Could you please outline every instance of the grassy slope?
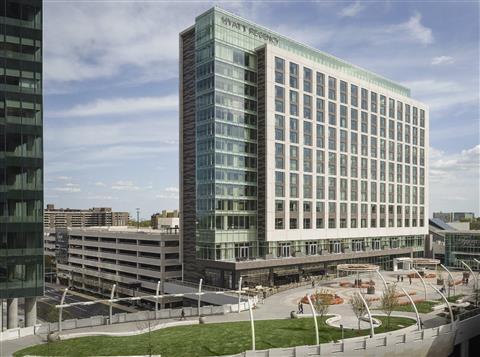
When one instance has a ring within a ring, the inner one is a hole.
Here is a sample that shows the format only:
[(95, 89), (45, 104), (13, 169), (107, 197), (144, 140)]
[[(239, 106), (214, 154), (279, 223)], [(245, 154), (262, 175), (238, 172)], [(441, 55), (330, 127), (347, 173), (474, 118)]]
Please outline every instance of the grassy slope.
[[(249, 321), (226, 323), (173, 327), (137, 336), (125, 337), (86, 337), (34, 346), (15, 353), (15, 357), (27, 355), (48, 356), (83, 356), (100, 355), (104, 356), (125, 355), (160, 354), (164, 357), (187, 356), (209, 356), (234, 354), (251, 349), (251, 334)], [(289, 347), (299, 345), (315, 345), (314, 321), (310, 317), (292, 320), (265, 320), (255, 322), (256, 340), (256, 350), (280, 347)], [(330, 327), (319, 321), (320, 338), (322, 343), (341, 339), (341, 329)], [(415, 324), (414, 320), (403, 318), (392, 317), (389, 331)], [(345, 338), (353, 337), (368, 334), (370, 330), (345, 330)], [(376, 329), (376, 333), (387, 332), (383, 323), (382, 326)], [(384, 322), (385, 317), (377, 317)]]

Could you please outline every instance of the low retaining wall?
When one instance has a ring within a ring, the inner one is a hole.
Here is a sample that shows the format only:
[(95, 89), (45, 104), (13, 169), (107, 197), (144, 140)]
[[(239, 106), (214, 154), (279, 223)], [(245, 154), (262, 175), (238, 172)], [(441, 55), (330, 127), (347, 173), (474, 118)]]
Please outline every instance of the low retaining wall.
[(36, 326), (32, 326), (23, 328), (15, 328), (6, 330), (2, 332), (0, 332), (0, 341), (4, 341), (17, 339), (19, 338), (33, 335), (37, 333), (41, 326), (42, 325), (34, 325)]
[(329, 356), (334, 355), (340, 357), (360, 356), (373, 357), (386, 355), (396, 357), (406, 356), (427, 357), (447, 356), (452, 353), (455, 345), (462, 343), (477, 335), (480, 322), (480, 314), (464, 320), (456, 321), (455, 323), (418, 331), (415, 325), (396, 331), (376, 335), (372, 338), (366, 337), (358, 337), (346, 339), (342, 342), (334, 342), (312, 346), (300, 346), (288, 348), (278, 348), (259, 351), (249, 351), (223, 357), (280, 357)]

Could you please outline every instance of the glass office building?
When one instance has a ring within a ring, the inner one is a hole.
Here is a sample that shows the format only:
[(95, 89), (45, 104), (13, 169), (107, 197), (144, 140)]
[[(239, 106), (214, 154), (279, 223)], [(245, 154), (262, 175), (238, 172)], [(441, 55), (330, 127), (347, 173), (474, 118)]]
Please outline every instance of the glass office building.
[(1, 95), (0, 102), (0, 299), (7, 299), (8, 307), (8, 327), (15, 327), (18, 320), (16, 314), (17, 298), (21, 297), (25, 298), (25, 324), (29, 326), (35, 323), (35, 297), (43, 294), (43, 156), (42, 133), (42, 0), (0, 0), (0, 7), (0, 61)]
[(394, 82), (288, 38), (218, 8), (213, 8), (196, 18), (195, 25), (180, 33), (180, 149), (181, 225), (186, 279), (195, 280), (201, 277), (211, 284), (234, 287), (240, 275), (250, 283), (272, 284), (313, 272), (324, 272), (338, 263), (340, 258), (350, 261), (376, 262), (388, 267), (392, 256), (423, 255), (423, 240), (427, 232), (428, 108), (410, 97), (410, 90)]
[(480, 261), (480, 231), (445, 231), (443, 232), (445, 239), (445, 265), (451, 267), (463, 269), (462, 261), (466, 263), (471, 267), (477, 267), (478, 265), (477, 261)]

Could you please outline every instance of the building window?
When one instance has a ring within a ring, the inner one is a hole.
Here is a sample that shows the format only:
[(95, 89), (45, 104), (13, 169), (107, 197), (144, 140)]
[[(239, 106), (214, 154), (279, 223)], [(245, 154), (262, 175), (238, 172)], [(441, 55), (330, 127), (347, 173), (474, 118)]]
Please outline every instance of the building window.
[(352, 240), (352, 251), (357, 252), (364, 251), (364, 240)]
[(311, 93), (312, 91), (312, 70), (308, 68), (304, 67), (304, 86), (303, 90), (306, 92)]
[(336, 254), (342, 253), (341, 244), (341, 242), (339, 241), (331, 241), (330, 245), (330, 249), (331, 253)]
[(276, 169), (284, 169), (284, 155), (285, 157), (284, 150), (284, 144), (276, 143), (275, 144), (275, 165)]
[(336, 78), (332, 77), (329, 77), (328, 79), (328, 83), (329, 99), (332, 100), (336, 100)]
[(290, 90), (290, 115), (298, 116), (298, 92)]
[(290, 243), (280, 243), (278, 249), (278, 256), (281, 257), (289, 257), (290, 255), (290, 247), (291, 249)]
[(277, 83), (284, 84), (284, 80), (285, 62), (284, 60), (278, 57), (275, 57), (275, 82)]
[(297, 171), (299, 170), (298, 163), (299, 156), (298, 151), (298, 147), (296, 146), (291, 145), (290, 148), (290, 170)]
[(329, 124), (332, 125), (336, 125), (336, 104), (333, 102), (328, 102), (328, 110)]
[(381, 240), (379, 239), (373, 239), (372, 242), (372, 249), (375, 250), (380, 250), (381, 248)]
[(283, 113), (284, 111), (284, 88), (279, 86), (275, 86), (275, 111)]
[(312, 97), (309, 95), (304, 94), (303, 113), (305, 119), (312, 119)]
[(312, 144), (312, 123), (307, 121), (304, 121), (303, 136), (304, 145), (311, 146)]
[(368, 90), (363, 88), (361, 90), (361, 109), (364, 110), (368, 110)]
[(347, 104), (347, 83), (344, 81), (340, 81), (340, 102), (344, 104)]
[(312, 176), (310, 175), (304, 175), (303, 178), (304, 179), (303, 186), (303, 193), (304, 191), (303, 197), (306, 198), (312, 198)]
[(292, 173), (290, 173), (290, 197), (297, 198), (298, 198), (298, 174)]
[(316, 107), (317, 105), (316, 111), (317, 115), (316, 119), (318, 123), (319, 122), (323, 123), (324, 121), (324, 101), (325, 100), (318, 98), (316, 100)]
[(316, 92), (317, 96), (319, 96), (324, 97), (325, 93), (324, 86), (325, 88), (325, 77), (323, 73), (317, 72), (316, 73)]
[(317, 253), (317, 247), (318, 247), (316, 242), (306, 242), (306, 254), (309, 255), (316, 255)]
[(304, 148), (303, 153), (303, 171), (306, 172), (312, 172), (312, 149), (306, 148)]
[(284, 135), (285, 121), (283, 116), (276, 114), (275, 117), (275, 139), (280, 141), (284, 141)]
[(276, 197), (284, 197), (284, 173), (282, 172), (276, 171), (275, 174), (275, 189)]
[(294, 63), (290, 62), (289, 68), (290, 70), (290, 87), (299, 89), (298, 88), (298, 65)]
[(290, 142), (293, 143), (298, 143), (298, 120), (294, 118), (290, 118)]

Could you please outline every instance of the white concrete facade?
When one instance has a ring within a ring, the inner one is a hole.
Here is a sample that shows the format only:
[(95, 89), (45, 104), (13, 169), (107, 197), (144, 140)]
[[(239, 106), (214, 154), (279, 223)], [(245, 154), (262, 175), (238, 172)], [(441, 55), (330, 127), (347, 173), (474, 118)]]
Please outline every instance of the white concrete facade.
[[(411, 98), (361, 80), (275, 46), (265, 44), (266, 80), (265, 118), (266, 135), (266, 241), (287, 241), (366, 237), (383, 237), (424, 235), (428, 234), (428, 177), (429, 111), (425, 105)], [(290, 170), (290, 117), (298, 120), (298, 141), (294, 145), (298, 147), (298, 170)], [(275, 200), (284, 200), (284, 229), (275, 229)], [(275, 111), (275, 85), (284, 88), (284, 114)], [(290, 218), (289, 201), (298, 201), (298, 214), (297, 229), (289, 229)], [(275, 56), (284, 60), (284, 85), (275, 82)], [(275, 138), (275, 114), (284, 115), (284, 142)], [(298, 89), (289, 86), (289, 65), (290, 61), (298, 65)], [(276, 197), (275, 172), (284, 172), (284, 197)], [(311, 202), (311, 211), (310, 228), (303, 229), (303, 205), (304, 201)], [(298, 93), (298, 116), (290, 116), (290, 89)], [(304, 173), (312, 176), (311, 198), (303, 199)], [(298, 174), (298, 197), (290, 198), (290, 173)], [(324, 74), (324, 97), (316, 96), (316, 72)], [(284, 144), (283, 169), (276, 168), (276, 143)], [(312, 71), (311, 92), (305, 92), (303, 86), (304, 66)], [(305, 172), (303, 165), (304, 148), (310, 149), (312, 154), (311, 172)], [(304, 94), (311, 96), (311, 120), (303, 118)], [(316, 228), (316, 218), (322, 216), (315, 210), (317, 201), (324, 203), (323, 228)], [(309, 122), (311, 126), (311, 145), (303, 145), (304, 122)], [(335, 228), (329, 228), (328, 202), (335, 203)], [(317, 107), (316, 98), (324, 100), (323, 122), (318, 122), (316, 117)], [(336, 103), (336, 125), (330, 125), (328, 111), (330, 102)], [(329, 100), (329, 77), (336, 78), (336, 100)], [(317, 173), (316, 150), (324, 151), (323, 173)], [(329, 175), (329, 152), (336, 154), (336, 175)], [(336, 146), (334, 150), (329, 150), (329, 128), (336, 129)], [(323, 176), (323, 198), (316, 199), (317, 187), (316, 176)], [(340, 228), (340, 204), (345, 202), (347, 210), (345, 217), (346, 228)], [(346, 104), (340, 103), (340, 81), (345, 81), (347, 85)], [(335, 199), (329, 200), (329, 178), (336, 178), (336, 188)], [(323, 148), (317, 146), (317, 125), (322, 125), (324, 129)], [(340, 108), (342, 104), (347, 108), (346, 126), (340, 127)], [(351, 109), (357, 109), (357, 131), (351, 128)], [(347, 183), (346, 198), (341, 200), (340, 179), (345, 179)], [(351, 85), (357, 86), (357, 106), (353, 106), (351, 100)], [(357, 181), (357, 200), (351, 200), (351, 180)], [(371, 92), (377, 94), (377, 110), (374, 114), (371, 110)], [(366, 89), (368, 93), (367, 110), (362, 110), (362, 89)], [(346, 151), (341, 151), (340, 130), (346, 131)], [(357, 133), (357, 154), (352, 153), (351, 141), (352, 133)], [(341, 175), (340, 155), (346, 155), (346, 175)], [(363, 134), (368, 140), (367, 155), (362, 155), (361, 145)], [(367, 159), (367, 178), (362, 178), (361, 159)], [(371, 155), (371, 138), (376, 138), (377, 154), (375, 158)], [(357, 158), (357, 177), (352, 177), (352, 156)], [(395, 100), (394, 118), (389, 117), (389, 99)], [(367, 113), (367, 132), (362, 132), (362, 112)], [(380, 116), (380, 96), (385, 96), (385, 114)], [(367, 201), (362, 200), (362, 181), (367, 183)], [(373, 217), (370, 205), (376, 205), (376, 227), (371, 226)], [(385, 227), (380, 227), (380, 206), (385, 208), (384, 219)], [(405, 122), (405, 104), (410, 105), (410, 123)], [(371, 121), (372, 115), (376, 115), (376, 135), (372, 135)], [(372, 180), (372, 159), (376, 161), (377, 168), (376, 172), (377, 180)], [(397, 102), (402, 102), (402, 120), (397, 119)], [(371, 191), (372, 183), (377, 187), (376, 200), (371, 200)], [(389, 139), (389, 123), (393, 120), (394, 139)], [(381, 161), (385, 166), (385, 179), (380, 181)], [(384, 136), (380, 135), (381, 117), (385, 118)], [(416, 126), (413, 122), (413, 107), (418, 108)], [(424, 110), (424, 128), (420, 126), (420, 110)], [(405, 183), (406, 167), (410, 167), (409, 184)], [(381, 202), (381, 184), (385, 184), (384, 202)], [(357, 215), (352, 213), (351, 203), (357, 203)], [(393, 146), (393, 160), (389, 160), (389, 146)], [(406, 146), (409, 151), (410, 163), (405, 162)], [(389, 164), (393, 164), (393, 181), (389, 175)], [(381, 140), (385, 142), (383, 158), (381, 158)], [(389, 195), (389, 185), (393, 185), (393, 201)], [(362, 203), (367, 205), (366, 215), (362, 215)], [(409, 129), (409, 143), (405, 143), (405, 133)], [(401, 183), (398, 179), (398, 168), (402, 168)], [(351, 218), (356, 218), (356, 228), (351, 226)], [(366, 227), (361, 227), (362, 216), (366, 219)], [(420, 146), (421, 129), (424, 136), (423, 145)], [(412, 164), (414, 149), (416, 153), (416, 164)], [(409, 198), (405, 199), (406, 187), (409, 187)], [(415, 130), (417, 145), (412, 145)], [(421, 160), (420, 152), (423, 150), (423, 166), (420, 165)], [(389, 215), (389, 206), (393, 206), (393, 215)], [(401, 161), (397, 161), (401, 144)], [(420, 174), (422, 168), (424, 173), (422, 185)], [(416, 185), (412, 174), (416, 170)], [(400, 206), (403, 214), (396, 214)], [(397, 201), (397, 195), (401, 195), (401, 202)], [(412, 196), (416, 189), (416, 201)], [(419, 199), (423, 189), (423, 201)], [(407, 218), (410, 227), (405, 227)], [(401, 139), (397, 135), (400, 128)], [(406, 207), (410, 212), (406, 216)], [(412, 226), (415, 220), (416, 226)]]

